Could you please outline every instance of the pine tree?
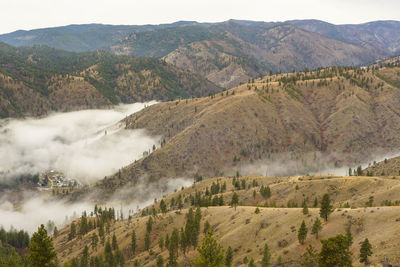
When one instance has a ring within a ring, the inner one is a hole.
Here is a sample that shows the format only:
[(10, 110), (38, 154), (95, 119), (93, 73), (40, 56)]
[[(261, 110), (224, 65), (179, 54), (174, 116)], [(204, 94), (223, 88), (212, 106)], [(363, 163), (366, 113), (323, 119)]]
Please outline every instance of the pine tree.
[(269, 267), (272, 265), (270, 264), (271, 258), (271, 254), (269, 248), (267, 244), (265, 244), (263, 252), (263, 257), (261, 262), (261, 266), (264, 267)]
[(360, 251), (360, 263), (364, 263), (366, 266), (368, 263), (368, 257), (372, 255), (372, 247), (367, 237), (363, 242), (359, 243), (361, 244)]
[(146, 224), (146, 230), (149, 234), (152, 230), (152, 228), (153, 222), (152, 217), (150, 216)]
[(233, 258), (233, 252), (231, 246), (229, 246), (226, 252), (225, 260), (225, 264), (227, 267), (231, 267), (232, 266)]
[(304, 244), (304, 242), (306, 238), (308, 230), (304, 221), (305, 220), (303, 220), (298, 232), (298, 239), (300, 244)]
[(165, 214), (167, 210), (167, 207), (165, 201), (162, 199), (160, 202), (160, 208), (161, 212)]
[(312, 227), (312, 231), (311, 234), (314, 234), (316, 238), (317, 239), (318, 239), (318, 235), (319, 233), (322, 229), (322, 225), (320, 220), (318, 219), (320, 218), (316, 218), (316, 219)]
[(131, 236), (131, 247), (133, 254), (135, 253), (136, 249), (136, 235), (135, 230), (133, 230)]
[(118, 250), (118, 245), (115, 233), (114, 233), (112, 237), (112, 249), (114, 250)]
[(322, 246), (321, 250), (319, 254), (319, 266), (334, 267), (340, 266), (343, 267), (352, 267), (351, 253), (349, 249), (348, 242), (346, 236), (340, 234), (333, 237), (331, 237), (326, 240), (321, 240)]
[(150, 233), (148, 232), (147, 231), (144, 239), (145, 243), (145, 250), (149, 250), (150, 248)]
[(193, 246), (197, 247), (198, 237), (200, 233), (200, 226), (202, 215), (200, 207), (197, 207), (195, 214), (194, 223), (194, 227), (195, 231), (193, 241)]
[(178, 252), (179, 244), (179, 232), (175, 227), (172, 233), (169, 241), (169, 245), (168, 247), (169, 253), (168, 266), (171, 267), (176, 267), (177, 265)]
[(303, 212), (304, 215), (307, 215), (309, 213), (308, 208), (306, 203), (304, 203), (302, 212)]
[(350, 222), (346, 228), (346, 236), (349, 248), (350, 246), (351, 248), (351, 246), (353, 243), (353, 237), (351, 231), (351, 225)]
[(253, 258), (251, 258), (249, 262), (248, 267), (256, 267), (255, 263)]
[(368, 207), (372, 207), (373, 206), (374, 198), (373, 196), (370, 196), (368, 202), (366, 202), (366, 206)]
[(52, 239), (48, 235), (46, 230), (43, 224), (38, 228), (38, 231), (33, 234), (29, 245), (29, 249), (30, 253), (29, 252), (28, 258), (29, 266), (34, 267), (46, 267), (55, 266), (55, 262), (57, 258), (57, 255), (54, 249), (53, 243)]
[(91, 240), (91, 244), (92, 250), (96, 249), (97, 251), (98, 237), (96, 233), (93, 233), (92, 236)]
[(195, 267), (205, 267), (207, 266), (220, 267), (224, 266), (224, 251), (222, 247), (212, 236), (212, 231), (209, 231), (203, 241), (200, 247), (198, 247), (199, 256), (194, 260), (192, 262)]
[(194, 209), (190, 208), (186, 217), (185, 231), (185, 235), (188, 241), (188, 244), (194, 246), (194, 235), (196, 234), (195, 231), (195, 226), (193, 210)]
[(315, 197), (313, 207), (317, 207), (318, 205), (318, 199), (319, 198)]
[(231, 207), (232, 205), (235, 209), (236, 211), (236, 208), (239, 203), (239, 198), (237, 193), (235, 191), (233, 195), (232, 194)]
[(302, 255), (301, 262), (302, 266), (312, 267), (316, 267), (318, 263), (318, 254), (316, 250), (311, 246), (313, 245), (309, 245), (306, 250), (306, 252)]
[(74, 238), (75, 238), (76, 234), (76, 226), (74, 222), (72, 222), (70, 228), (70, 232), (68, 236), (68, 239), (71, 240)]
[(168, 250), (169, 248), (169, 246), (170, 242), (168, 233), (166, 235), (165, 242), (165, 246)]
[(115, 267), (118, 265), (121, 267), (124, 267), (125, 261), (123, 254), (120, 250), (117, 250), (115, 253), (115, 260), (116, 262)]
[(188, 245), (188, 240), (184, 231), (183, 228), (181, 228), (180, 233), (180, 244), (181, 250), (185, 256), (186, 253), (186, 250), (189, 244)]
[(80, 267), (88, 267), (89, 265), (89, 250), (87, 246), (88, 245), (85, 245), (84, 250), (83, 250), (80, 262)]
[(109, 266), (114, 266), (114, 256), (112, 250), (112, 249), (109, 238), (107, 238), (107, 239), (104, 250), (105, 259)]
[(164, 267), (164, 261), (162, 255), (159, 255), (157, 256), (156, 267)]
[(333, 212), (333, 208), (331, 204), (330, 203), (330, 198), (328, 194), (325, 194), (323, 197), (321, 204), (320, 213), (320, 217), (325, 219), (326, 222), (328, 220), (328, 216)]

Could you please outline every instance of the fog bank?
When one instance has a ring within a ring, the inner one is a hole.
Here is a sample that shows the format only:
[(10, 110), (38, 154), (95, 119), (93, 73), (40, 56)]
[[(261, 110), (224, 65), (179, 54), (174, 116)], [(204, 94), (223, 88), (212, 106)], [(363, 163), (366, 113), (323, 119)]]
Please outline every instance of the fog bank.
[(25, 192), (21, 199), (15, 204), (15, 198), (12, 193), (5, 193), (0, 198), (0, 226), (7, 230), (11, 227), (18, 229), (23, 229), (27, 231), (31, 234), (36, 231), (40, 224), (46, 224), (49, 220), (53, 221), (59, 229), (76, 218), (80, 217), (83, 211), (87, 211), (88, 215), (94, 209), (94, 205), (98, 204), (103, 207), (114, 207), (118, 214), (122, 209), (125, 220), (129, 214), (133, 214), (153, 203), (155, 199), (161, 199), (164, 195), (168, 195), (176, 190), (180, 190), (182, 186), (185, 187), (192, 185), (192, 179), (177, 178), (175, 179), (165, 179), (152, 183), (148, 183), (144, 180), (133, 186), (119, 189), (106, 203), (95, 203), (90, 198), (77, 202), (72, 203), (57, 199), (47, 194), (42, 194), (38, 192)]
[(84, 183), (100, 179), (115, 172), (120, 168), (140, 158), (144, 151), (148, 151), (154, 145), (158, 145), (158, 137), (148, 136), (144, 130), (125, 130), (124, 125), (118, 122), (125, 117), (142, 109), (146, 106), (156, 103), (150, 102), (116, 106), (109, 110), (88, 110), (64, 113), (56, 113), (42, 119), (26, 119), (22, 120), (10, 119), (0, 121), (0, 181), (24, 174), (36, 174), (51, 169), (61, 170), (69, 178), (76, 179)]

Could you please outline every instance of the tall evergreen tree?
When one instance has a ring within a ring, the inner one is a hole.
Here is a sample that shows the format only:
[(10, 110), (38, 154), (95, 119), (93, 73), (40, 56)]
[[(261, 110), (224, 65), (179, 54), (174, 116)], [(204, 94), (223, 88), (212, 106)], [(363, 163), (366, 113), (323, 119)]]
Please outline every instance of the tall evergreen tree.
[(49, 267), (56, 266), (55, 262), (56, 262), (57, 257), (56, 253), (54, 249), (52, 238), (48, 235), (46, 230), (43, 224), (38, 228), (38, 231), (33, 234), (29, 245), (29, 249), (30, 253), (29, 252), (28, 258), (29, 266), (34, 267)]
[(330, 202), (330, 199), (329, 194), (325, 194), (323, 197), (322, 202), (321, 200), (320, 217), (322, 218), (326, 221), (328, 220), (328, 216), (333, 212), (333, 208)]
[(261, 266), (264, 267), (269, 267), (272, 265), (270, 264), (271, 258), (271, 254), (269, 248), (267, 244), (265, 244), (264, 247), (263, 253), (263, 257), (261, 262)]
[(131, 247), (133, 254), (136, 252), (136, 235), (135, 230), (133, 230), (131, 236)]
[(360, 263), (364, 263), (365, 265), (365, 267), (368, 263), (368, 257), (372, 255), (372, 247), (367, 237), (362, 243), (361, 241), (360, 254)]
[(164, 200), (162, 199), (160, 202), (160, 208), (161, 212), (165, 214), (167, 210), (167, 206)]
[(186, 236), (185, 232), (182, 227), (180, 231), (180, 244), (181, 250), (185, 256), (186, 253), (186, 250), (188, 246), (188, 240)]
[(144, 240), (145, 242), (145, 250), (149, 250), (150, 248), (150, 233), (148, 232), (146, 232)]
[(115, 233), (113, 233), (112, 240), (112, 249), (114, 250), (118, 250), (118, 245)]
[(209, 231), (206, 236), (203, 240), (202, 244), (198, 248), (199, 256), (194, 260), (192, 262), (195, 267), (220, 267), (224, 266), (224, 251), (222, 247), (212, 236), (212, 231)]
[(318, 219), (320, 218), (316, 218), (316, 219), (312, 227), (312, 231), (311, 234), (314, 234), (316, 238), (317, 239), (318, 239), (318, 235), (319, 233), (322, 229), (322, 225), (320, 220)]
[(350, 222), (346, 228), (346, 236), (349, 248), (350, 247), (351, 247), (353, 243), (353, 237), (351, 231), (351, 225)]
[(164, 267), (164, 260), (162, 256), (163, 255), (159, 255), (157, 256), (156, 267)]
[(68, 239), (71, 240), (74, 238), (75, 238), (76, 234), (76, 226), (74, 222), (72, 222), (70, 228), (70, 232), (68, 236)]
[(309, 212), (308, 207), (306, 203), (304, 203), (302, 212), (303, 212), (304, 215), (307, 215)]
[(170, 267), (174, 267), (178, 266), (177, 263), (178, 254), (179, 242), (179, 233), (178, 229), (174, 228), (173, 233), (172, 231), (171, 237), (169, 241), (169, 245), (168, 247), (169, 253), (168, 266)]
[(236, 208), (239, 203), (239, 197), (237, 193), (235, 191), (233, 195), (232, 194), (231, 206), (235, 208), (236, 211)]
[(87, 246), (88, 245), (85, 245), (84, 250), (83, 250), (80, 262), (80, 267), (88, 267), (89, 265), (89, 250)]
[(306, 226), (305, 221), (303, 220), (298, 232), (298, 239), (300, 244), (304, 244), (304, 242), (306, 238), (308, 231), (307, 227)]
[(109, 267), (113, 267), (114, 265), (114, 256), (112, 250), (112, 246), (111, 246), (109, 238), (107, 238), (107, 242), (106, 240), (104, 251), (105, 259)]
[(229, 246), (226, 252), (225, 260), (225, 264), (227, 267), (231, 267), (232, 266), (233, 258), (233, 252), (231, 246)]

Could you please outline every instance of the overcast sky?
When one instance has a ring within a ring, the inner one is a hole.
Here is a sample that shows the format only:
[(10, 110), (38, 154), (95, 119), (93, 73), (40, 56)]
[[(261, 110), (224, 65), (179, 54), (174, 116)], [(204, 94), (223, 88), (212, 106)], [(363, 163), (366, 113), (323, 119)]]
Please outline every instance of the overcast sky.
[(100, 23), (109, 24), (123, 24), (132, 25), (169, 23), (181, 20), (193, 20), (201, 22), (216, 22), (231, 19), (242, 19), (264, 21), (281, 21), (295, 19), (318, 19), (337, 24), (359, 23), (377, 20), (400, 20), (400, 0), (146, 0), (145, 0), (1, 0), (0, 21), (0, 33), (5, 33), (21, 29), (27, 30), (31, 29), (72, 24)]

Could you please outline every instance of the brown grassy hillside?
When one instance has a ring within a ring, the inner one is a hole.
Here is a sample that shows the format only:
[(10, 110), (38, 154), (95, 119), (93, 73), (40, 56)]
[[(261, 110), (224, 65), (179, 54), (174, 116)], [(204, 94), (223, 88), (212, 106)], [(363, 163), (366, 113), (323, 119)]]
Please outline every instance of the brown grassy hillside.
[(208, 177), (233, 174), (238, 170), (244, 173), (260, 173), (270, 175), (293, 175), (298, 173), (321, 172), (327, 167), (354, 166), (364, 160), (370, 161), (375, 153), (397, 150), (400, 145), (398, 134), (400, 122), (399, 110), (400, 88), (386, 81), (398, 79), (399, 67), (374, 70), (334, 68), (320, 70), (310, 73), (300, 73), (269, 76), (210, 97), (162, 103), (147, 108), (125, 119), (128, 129), (146, 128), (150, 134), (162, 136), (162, 142), (156, 151), (121, 170), (121, 179), (108, 179), (103, 182), (108, 187), (113, 187), (121, 182), (134, 181), (144, 176), (150, 180), (165, 177), (193, 176), (197, 174)]
[[(152, 211), (153, 206), (158, 214), (151, 216), (154, 222), (150, 237), (150, 251), (144, 250), (144, 238), (149, 215), (136, 217), (131, 220), (116, 221), (110, 226), (110, 231), (106, 236), (106, 240), (116, 234), (119, 248), (124, 254), (127, 266), (133, 266), (134, 260), (139, 260), (142, 266), (154, 266), (157, 255), (161, 254), (166, 261), (169, 253), (165, 248), (161, 250), (158, 245), (159, 238), (171, 233), (173, 229), (184, 227), (186, 214), (190, 205), (190, 198), (198, 191), (204, 198), (205, 190), (210, 190), (212, 183), (226, 184), (226, 190), (213, 196), (224, 196), (223, 206), (202, 207), (200, 243), (204, 236), (203, 231), (204, 223), (208, 221), (214, 231), (214, 237), (226, 248), (230, 245), (234, 252), (233, 266), (248, 266), (242, 262), (245, 257), (254, 259), (257, 266), (260, 265), (264, 244), (268, 244), (271, 250), (273, 264), (277, 263), (280, 256), (286, 266), (301, 266), (300, 259), (308, 245), (313, 245), (318, 251), (321, 247), (320, 240), (345, 232), (349, 224), (353, 238), (352, 250), (354, 266), (359, 266), (359, 243), (366, 238), (370, 240), (374, 254), (371, 258), (372, 266), (379, 266), (386, 257), (389, 263), (394, 264), (400, 260), (399, 248), (400, 232), (399, 207), (384, 207), (379, 204), (380, 199), (394, 200), (399, 196), (400, 179), (373, 177), (348, 177), (312, 176), (281, 178), (275, 177), (250, 176), (234, 178), (216, 178), (203, 181), (165, 197), (165, 201), (169, 210), (166, 214), (158, 213), (160, 201), (144, 210)], [(55, 240), (55, 244), (59, 259), (64, 262), (80, 256), (85, 244), (90, 245), (90, 238), (97, 230), (92, 231), (82, 237), (68, 241), (69, 226), (62, 230)], [(319, 208), (313, 208), (314, 196), (320, 200), (325, 192), (331, 196), (335, 210), (330, 216), (327, 222), (323, 222), (323, 228), (317, 240), (310, 232), (314, 220), (319, 217)], [(300, 245), (297, 239), (297, 231), (303, 219), (309, 230), (305, 245)], [(185, 256), (181, 252), (178, 261), (181, 266), (189, 266), (190, 260), (198, 256), (196, 250), (190, 249)], [(287, 208), (287, 203), (300, 205), (305, 200), (309, 208), (309, 214), (304, 215), (301, 208)], [(239, 195), (240, 205), (235, 209), (228, 206), (234, 190)], [(134, 255), (130, 248), (131, 234), (134, 229), (137, 237), (137, 250)], [(104, 255), (103, 245), (99, 243), (95, 248), (90, 248), (90, 255)], [(260, 187), (269, 185), (272, 197), (266, 199), (261, 196)], [(234, 189), (232, 182), (235, 178), (246, 182), (246, 189)], [(176, 201), (180, 197), (184, 201), (183, 209), (179, 211), (177, 205), (170, 207), (172, 198)], [(366, 207), (365, 201), (373, 194), (374, 198), (373, 207)], [(264, 202), (275, 203), (274, 207), (265, 207)], [(344, 207), (342, 203), (349, 203), (351, 208)], [(260, 213), (255, 213), (256, 206), (259, 206)], [(255, 190), (256, 196), (252, 197)]]

